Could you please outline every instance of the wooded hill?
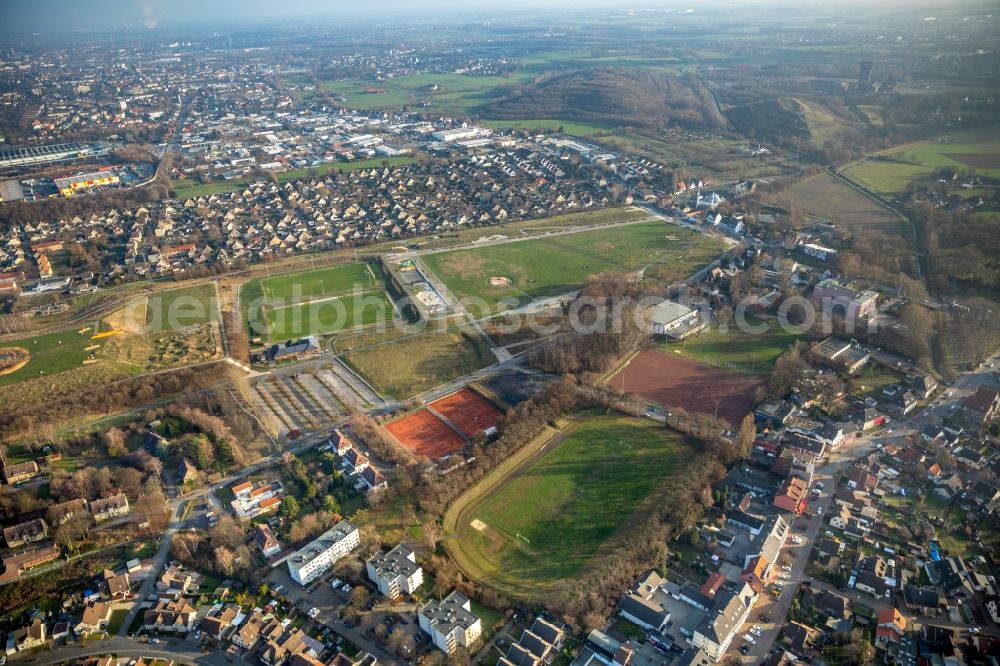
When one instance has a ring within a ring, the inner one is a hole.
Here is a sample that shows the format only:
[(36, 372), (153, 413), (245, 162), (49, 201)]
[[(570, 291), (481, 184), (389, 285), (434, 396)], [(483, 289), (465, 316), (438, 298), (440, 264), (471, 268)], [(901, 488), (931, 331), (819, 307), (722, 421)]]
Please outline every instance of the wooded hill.
[(616, 127), (629, 126), (653, 129), (675, 125), (702, 127), (720, 123), (707, 91), (696, 80), (687, 80), (632, 68), (590, 68), (563, 73), (556, 73), (512, 92), (482, 109), (482, 117), (505, 120), (543, 118), (556, 118)]

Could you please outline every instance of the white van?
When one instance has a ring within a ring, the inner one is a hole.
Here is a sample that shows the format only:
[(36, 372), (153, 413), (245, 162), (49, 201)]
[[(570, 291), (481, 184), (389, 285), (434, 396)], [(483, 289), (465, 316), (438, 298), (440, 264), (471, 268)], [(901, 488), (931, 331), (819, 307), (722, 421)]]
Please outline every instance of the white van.
[(756, 641), (754, 637), (748, 633), (743, 636), (743, 640), (748, 643), (752, 645), (756, 645)]

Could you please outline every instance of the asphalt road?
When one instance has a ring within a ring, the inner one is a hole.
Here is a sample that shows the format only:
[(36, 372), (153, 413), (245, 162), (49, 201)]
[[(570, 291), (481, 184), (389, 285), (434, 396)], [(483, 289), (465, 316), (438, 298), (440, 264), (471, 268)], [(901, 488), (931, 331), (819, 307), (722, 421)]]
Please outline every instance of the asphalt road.
[(34, 666), (50, 666), (83, 657), (112, 654), (128, 658), (151, 657), (197, 664), (201, 666), (251, 666), (239, 657), (215, 650), (204, 653), (197, 644), (182, 640), (165, 641), (157, 645), (143, 644), (132, 638), (116, 637), (105, 640), (92, 641), (85, 648), (78, 644), (59, 646), (37, 654), (27, 652), (9, 656), (8, 660), (12, 663), (30, 663)]

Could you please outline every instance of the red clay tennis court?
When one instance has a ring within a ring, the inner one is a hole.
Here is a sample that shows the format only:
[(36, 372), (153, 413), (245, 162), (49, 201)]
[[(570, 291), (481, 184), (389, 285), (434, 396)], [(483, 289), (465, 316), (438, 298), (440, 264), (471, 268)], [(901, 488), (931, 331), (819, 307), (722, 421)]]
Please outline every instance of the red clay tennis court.
[(466, 437), (470, 438), (496, 426), (498, 417), (502, 415), (501, 411), (492, 404), (471, 390), (466, 388), (432, 402), (428, 405), (434, 410), (439, 413), (456, 426)]
[(385, 428), (398, 439), (402, 445), (420, 455), (435, 459), (440, 458), (459, 450), (465, 446), (465, 442), (461, 436), (440, 419), (426, 409), (421, 409), (411, 414), (386, 424)]
[(673, 354), (647, 349), (637, 355), (607, 382), (608, 386), (636, 394), (661, 407), (679, 407), (689, 412), (716, 415), (737, 427), (753, 406), (753, 397), (757, 388), (765, 384), (760, 379), (734, 373), (724, 369), (694, 361)]

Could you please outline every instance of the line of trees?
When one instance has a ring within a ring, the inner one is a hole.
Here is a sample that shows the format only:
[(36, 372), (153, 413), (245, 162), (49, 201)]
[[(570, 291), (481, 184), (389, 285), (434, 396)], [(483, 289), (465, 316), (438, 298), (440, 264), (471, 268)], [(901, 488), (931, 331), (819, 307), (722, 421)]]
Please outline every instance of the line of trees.
[(155, 402), (166, 397), (197, 391), (216, 384), (228, 382), (237, 371), (227, 363), (218, 362), (210, 364), (129, 378), (91, 391), (80, 391), (42, 405), (33, 406), (22, 409), (11, 409), (0, 414), (0, 441), (25, 441), (33, 449), (57, 442), (57, 427), (69, 419), (92, 414), (107, 414)]
[(421, 460), (409, 450), (390, 440), (386, 437), (373, 419), (365, 414), (355, 414), (350, 421), (350, 426), (353, 433), (367, 448), (371, 452), (380, 459), (395, 465), (409, 466), (419, 462), (426, 463), (426, 459)]

